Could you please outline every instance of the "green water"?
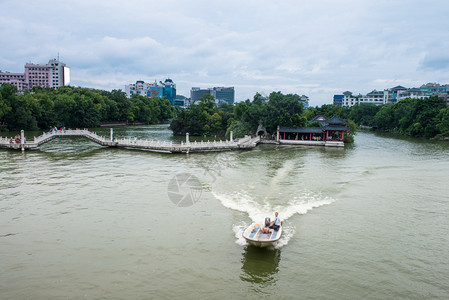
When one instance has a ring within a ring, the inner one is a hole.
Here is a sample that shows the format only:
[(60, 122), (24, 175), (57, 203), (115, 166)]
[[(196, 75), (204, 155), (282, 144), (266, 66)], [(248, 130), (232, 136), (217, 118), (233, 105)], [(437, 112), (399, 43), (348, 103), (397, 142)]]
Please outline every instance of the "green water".
[[(357, 134), (354, 145), (342, 149), (318, 147), (262, 145), (250, 151), (234, 151), (215, 153), (169, 154), (135, 150), (104, 148), (84, 139), (59, 139), (44, 145), (38, 150), (23, 152), (0, 149), (0, 299), (262, 299), (275, 297), (281, 299), (447, 299), (449, 295), (449, 189), (449, 143), (404, 139), (361, 132)], [(272, 217), (277, 210), (286, 225), (280, 243), (275, 249), (260, 249), (247, 246), (241, 235), (246, 226), (267, 216)], [(166, 125), (114, 128), (115, 136), (180, 141), (172, 136)], [(191, 201), (179, 206), (178, 197), (188, 196)], [(104, 127), (96, 132), (108, 136), (110, 130)], [(40, 133), (27, 133), (29, 140)]]

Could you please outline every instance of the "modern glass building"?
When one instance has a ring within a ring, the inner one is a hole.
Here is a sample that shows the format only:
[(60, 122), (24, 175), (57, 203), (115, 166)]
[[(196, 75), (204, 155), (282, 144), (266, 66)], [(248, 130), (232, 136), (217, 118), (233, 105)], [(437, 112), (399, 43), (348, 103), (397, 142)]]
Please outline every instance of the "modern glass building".
[(205, 95), (208, 94), (214, 96), (216, 104), (225, 103), (234, 103), (235, 98), (235, 94), (234, 87), (216, 87), (204, 89), (202, 89), (198, 87), (192, 87), (191, 90), (191, 99), (192, 103), (196, 102), (197, 101)]

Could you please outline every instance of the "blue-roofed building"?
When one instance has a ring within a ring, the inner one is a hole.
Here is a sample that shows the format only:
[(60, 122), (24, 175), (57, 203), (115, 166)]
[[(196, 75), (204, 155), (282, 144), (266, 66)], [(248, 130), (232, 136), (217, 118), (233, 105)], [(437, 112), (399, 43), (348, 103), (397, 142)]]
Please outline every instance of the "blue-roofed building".
[(334, 95), (333, 100), (333, 104), (337, 106), (343, 106), (343, 101), (344, 95)]
[(348, 91), (346, 91), (341, 95), (342, 94), (338, 94), (334, 95), (333, 102), (333, 104), (339, 106), (350, 107), (356, 104), (357, 104), (357, 98), (353, 96), (352, 92)]

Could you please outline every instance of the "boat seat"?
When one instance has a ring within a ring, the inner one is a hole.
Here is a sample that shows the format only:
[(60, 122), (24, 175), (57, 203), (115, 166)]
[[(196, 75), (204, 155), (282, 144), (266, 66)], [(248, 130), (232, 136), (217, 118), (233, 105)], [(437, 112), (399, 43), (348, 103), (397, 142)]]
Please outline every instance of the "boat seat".
[(259, 227), (257, 226), (255, 226), (252, 231), (249, 237), (250, 238), (254, 238), (257, 233), (258, 233), (259, 229)]

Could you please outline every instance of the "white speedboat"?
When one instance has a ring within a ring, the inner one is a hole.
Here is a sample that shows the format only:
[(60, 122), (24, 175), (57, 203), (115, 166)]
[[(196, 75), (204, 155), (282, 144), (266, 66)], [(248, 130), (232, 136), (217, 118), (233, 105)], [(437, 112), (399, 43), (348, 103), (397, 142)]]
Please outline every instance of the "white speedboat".
[(270, 246), (275, 245), (280, 238), (282, 234), (282, 226), (280, 226), (279, 230), (270, 229), (266, 226), (260, 226), (259, 223), (253, 223), (244, 231), (243, 236), (247, 240), (249, 244), (259, 247), (266, 247)]

